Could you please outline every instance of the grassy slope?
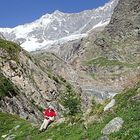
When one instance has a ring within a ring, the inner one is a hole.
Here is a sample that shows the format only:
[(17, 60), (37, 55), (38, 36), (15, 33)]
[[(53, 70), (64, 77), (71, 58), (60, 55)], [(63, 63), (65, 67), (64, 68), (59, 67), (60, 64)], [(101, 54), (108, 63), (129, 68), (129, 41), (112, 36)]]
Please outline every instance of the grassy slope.
[(117, 60), (110, 60), (106, 58), (102, 57), (99, 57), (99, 58), (87, 61), (88, 62), (83, 62), (86, 64), (84, 65), (91, 66), (96, 66), (96, 65), (104, 67), (115, 66), (129, 67), (128, 68), (130, 67), (131, 68), (135, 67), (139, 65), (138, 63), (131, 63), (121, 62)]
[[(138, 94), (139, 94), (140, 90), (140, 82), (137, 86), (131, 89), (127, 90), (120, 94), (116, 96), (116, 104), (111, 111), (105, 113), (102, 111), (104, 107), (97, 105), (99, 106), (94, 107), (94, 112), (93, 110), (91, 115), (97, 114), (100, 117), (102, 121), (93, 123), (89, 125), (87, 129), (84, 128), (83, 121), (78, 119), (78, 118), (74, 121), (73, 125), (70, 125), (69, 121), (65, 123), (63, 123), (59, 125), (53, 125), (55, 126), (49, 128), (48, 131), (44, 132), (40, 134), (37, 134), (38, 130), (38, 128), (36, 127), (32, 127), (31, 124), (25, 121), (18, 118), (18, 117), (0, 113), (0, 137), (5, 134), (8, 134), (11, 129), (11, 133), (16, 135), (16, 140), (24, 140), (27, 136), (31, 138), (33, 140), (45, 140), (48, 138), (50, 138), (54, 140), (80, 140), (88, 138), (90, 140), (97, 140), (102, 135), (101, 132), (102, 128), (112, 119), (115, 117), (122, 117), (125, 123), (120, 131), (112, 134), (109, 136), (111, 140), (115, 140), (113, 139), (120, 140), (139, 140), (140, 138), (140, 128), (139, 130), (140, 122), (140, 104), (139, 100), (133, 100), (133, 97)], [(16, 130), (12, 129), (19, 124), (21, 126)]]
[(0, 39), (0, 47), (1, 49), (5, 49), (8, 53), (11, 59), (16, 61), (16, 62), (20, 61), (18, 59), (18, 55), (21, 50), (21, 47), (17, 44), (13, 42), (4, 40), (2, 39)]
[[(72, 125), (68, 125), (71, 124), (69, 122), (63, 123), (60, 125), (55, 125), (54, 127), (50, 127), (49, 130), (43, 133), (39, 134), (37, 134), (38, 130), (38, 127), (32, 127), (30, 123), (15, 116), (7, 115), (9, 114), (0, 113), (0, 139), (2, 139), (1, 136), (7, 134), (15, 134), (17, 140), (23, 140), (28, 137), (33, 140), (46, 140), (47, 138), (51, 138), (55, 140), (80, 140), (88, 138), (90, 140), (97, 140), (102, 135), (101, 132), (102, 128), (112, 119), (117, 116), (122, 117), (125, 122), (121, 130), (120, 131), (109, 136), (111, 140), (118, 139), (129, 139), (136, 140), (140, 139), (140, 132), (139, 128), (140, 124), (140, 105), (139, 101), (132, 100), (132, 97), (139, 93), (140, 84), (137, 85), (137, 86), (132, 89), (123, 92), (123, 93), (116, 96), (116, 100), (117, 102), (112, 111), (105, 113), (103, 111), (103, 107), (98, 105), (97, 106), (92, 109), (94, 109), (91, 113), (90, 115), (99, 115), (97, 116), (103, 120), (99, 123), (100, 122), (95, 122), (89, 125), (87, 129), (86, 130), (83, 124), (83, 121), (77, 118), (74, 122), (76, 122)], [(18, 44), (17, 46), (14, 42), (13, 45), (11, 42), (7, 41), (0, 40), (0, 48), (6, 49), (9, 53), (10, 54), (12, 59), (18, 61), (17, 58), (16, 54), (18, 54), (20, 50), (19, 49)], [(10, 82), (7, 82), (9, 81), (2, 76), (0, 78), (0, 96), (4, 96), (9, 89), (14, 90), (12, 86)], [(103, 66), (110, 65), (121, 65), (125, 66), (121, 62), (117, 62), (114, 60), (108, 60), (100, 58), (101, 59), (94, 60), (90, 62), (89, 61), (89, 65), (95, 64), (99, 64)], [(15, 127), (20, 124), (20, 126), (16, 131)], [(134, 67), (127, 64), (125, 64), (126, 67)], [(70, 92), (67, 93), (71, 93), (71, 90)]]
[[(119, 77), (117, 76), (122, 76), (126, 74), (130, 71), (132, 70), (136, 71), (138, 68), (140, 64), (140, 63), (135, 62), (131, 63), (127, 62), (122, 62), (118, 60), (109, 59), (104, 57), (97, 57), (99, 58), (88, 60), (89, 61), (84, 61), (82, 62), (83, 66), (85, 66), (89, 68), (89, 69), (92, 68), (96, 70), (95, 72), (88, 72), (88, 76), (89, 74), (92, 78), (97, 79), (101, 77), (99, 76), (102, 76), (102, 72), (105, 72), (107, 76), (108, 79), (109, 77), (113, 79)], [(101, 72), (101, 75), (100, 74)]]

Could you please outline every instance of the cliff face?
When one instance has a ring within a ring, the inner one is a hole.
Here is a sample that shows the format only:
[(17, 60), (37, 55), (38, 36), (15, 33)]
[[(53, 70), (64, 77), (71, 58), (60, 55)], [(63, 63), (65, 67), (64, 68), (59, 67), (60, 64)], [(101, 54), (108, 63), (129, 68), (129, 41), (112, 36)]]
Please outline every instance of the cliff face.
[(118, 3), (118, 4), (114, 10), (114, 12), (112, 16), (111, 20), (109, 24), (105, 29), (105, 32), (110, 36), (113, 38), (123, 39), (124, 37), (125, 39), (129, 36), (134, 37), (134, 36), (138, 38), (140, 37), (140, 6), (140, 1), (138, 0), (125, 0), (121, 1), (121, 0)]
[(22, 91), (16, 86), (7, 78), (1, 73), (0, 74), (0, 89), (1, 87), (0, 94), (0, 111), (2, 112), (6, 112), (12, 114), (16, 114), (20, 116), (22, 118), (29, 120), (29, 121), (39, 123), (43, 118), (41, 113), (35, 105), (34, 106)]
[[(67, 93), (69, 88), (72, 89), (68, 83), (59, 77), (46, 70), (44, 70), (36, 60), (16, 44), (11, 42), (0, 39), (0, 68), (1, 76), (8, 80), (3, 83), (5, 83), (9, 82), (11, 86), (12, 85), (16, 86), (16, 90), (14, 89), (13, 88), (14, 93), (8, 90), (2, 92), (6, 94), (4, 95), (6, 96), (1, 96), (0, 101), (0, 107), (1, 111), (6, 112), (12, 113), (13, 114), (17, 114), (21, 117), (27, 119), (31, 121), (37, 122), (42, 119), (42, 115), (40, 111), (45, 107), (46, 107), (50, 104), (51, 104), (56, 107), (60, 113), (58, 116), (62, 116), (64, 109), (69, 109), (63, 106), (64, 101), (65, 102), (64, 98), (61, 98), (63, 91), (66, 95)], [(76, 95), (74, 91), (72, 93)]]

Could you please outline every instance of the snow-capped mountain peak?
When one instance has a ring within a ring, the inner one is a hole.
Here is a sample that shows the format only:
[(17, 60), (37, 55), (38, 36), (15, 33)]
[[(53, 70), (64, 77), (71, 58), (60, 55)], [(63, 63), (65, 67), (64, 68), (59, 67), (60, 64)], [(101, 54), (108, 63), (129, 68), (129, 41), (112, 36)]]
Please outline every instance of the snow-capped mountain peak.
[(39, 48), (44, 48), (50, 45), (47, 45), (51, 43), (56, 43), (59, 39), (58, 43), (65, 41), (62, 39), (67, 38), (66, 40), (70, 39), (75, 39), (83, 37), (85, 37), (85, 33), (87, 35), (90, 30), (100, 26), (104, 26), (108, 23), (109, 23), (114, 8), (117, 4), (117, 0), (111, 0), (111, 1), (103, 6), (96, 9), (91, 10), (87, 10), (79, 13), (64, 13), (57, 10), (52, 13), (53, 14), (48, 14), (48, 13), (44, 15), (40, 18), (31, 23), (20, 25), (14, 28), (0, 28), (0, 33), (1, 33), (9, 40), (20, 42), (21, 46), (27, 50), (28, 51), (33, 51)]
[(55, 10), (53, 13), (53, 15), (60, 15), (64, 14), (64, 13), (58, 10)]

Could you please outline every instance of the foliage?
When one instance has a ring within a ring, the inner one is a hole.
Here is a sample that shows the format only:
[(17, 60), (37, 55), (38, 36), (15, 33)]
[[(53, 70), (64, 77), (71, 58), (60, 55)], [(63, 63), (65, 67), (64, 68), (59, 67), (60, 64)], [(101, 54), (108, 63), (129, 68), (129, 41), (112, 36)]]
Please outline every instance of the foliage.
[[(140, 132), (139, 128), (140, 124), (140, 112), (139, 114), (140, 109), (140, 105), (139, 100), (135, 100), (135, 96), (139, 94), (140, 83), (138, 85), (131, 89), (127, 90), (120, 94), (115, 97), (116, 101), (116, 105), (113, 107), (113, 111), (103, 112), (101, 114), (95, 113), (100, 117), (102, 118), (100, 122), (95, 122), (91, 124), (89, 124), (86, 130), (82, 121), (81, 123), (80, 118), (77, 118), (77, 121), (73, 121), (76, 122), (72, 124), (68, 121), (65, 122), (60, 124), (55, 124), (54, 126), (50, 126), (48, 130), (40, 134), (37, 133), (39, 128), (39, 126), (35, 127), (32, 127), (30, 123), (21, 119), (20, 119), (16, 116), (12, 116), (7, 114), (1, 113), (0, 114), (0, 137), (3, 135), (8, 134), (12, 134), (16, 135), (16, 136), (15, 140), (22, 140), (26, 139), (37, 140), (43, 140), (47, 139), (58, 140), (82, 140), (86, 139), (91, 140), (96, 140), (100, 138), (102, 136), (101, 131), (107, 123), (115, 117), (122, 117), (124, 121), (123, 127), (120, 131), (113, 133), (109, 136), (110, 140), (126, 140), (139, 140), (140, 138)], [(101, 105), (97, 105), (93, 100), (93, 104), (95, 105), (95, 111), (93, 114), (101, 107)], [(20, 125), (20, 126), (16, 131), (15, 129), (16, 125)], [(72, 116), (69, 117), (72, 118)]]
[(55, 82), (58, 83), (59, 83), (59, 78), (55, 76), (52, 77)]
[[(101, 135), (101, 131), (108, 122), (114, 118), (120, 116), (118, 117), (122, 117), (125, 123), (124, 124), (122, 128), (119, 132), (114, 133), (109, 136), (111, 140), (117, 139), (124, 140), (122, 139), (127, 139), (138, 140), (140, 137), (140, 132), (139, 128), (140, 122), (139, 117), (140, 119), (139, 111), (140, 113), (140, 105), (139, 100), (134, 100), (134, 97), (139, 94), (140, 83), (138, 83), (136, 87), (130, 89), (123, 92), (116, 96), (116, 104), (111, 111), (105, 112), (103, 112), (103, 106), (99, 104), (96, 103), (94, 99), (93, 98), (92, 112), (89, 114), (94, 116), (95, 114), (102, 119), (101, 120), (100, 122), (96, 122), (88, 126), (88, 128), (87, 132), (88, 138), (95, 139), (95, 140), (100, 138), (102, 134)], [(94, 129), (94, 133), (93, 131)]]
[(125, 122), (123, 128), (118, 132), (111, 135), (111, 138), (124, 139), (129, 139), (136, 140), (140, 139), (140, 128), (139, 130), (140, 122), (140, 103), (139, 99), (137, 100), (134, 99), (134, 98), (136, 95), (139, 96), (139, 92), (138, 92), (140, 87), (140, 83), (138, 83), (136, 87), (130, 89), (125, 91), (121, 94), (119, 94), (116, 98), (116, 103), (117, 105), (115, 109), (116, 114), (120, 114), (118, 115), (121, 116)]
[(114, 59), (110, 60), (108, 58), (100, 57), (95, 59), (94, 59), (84, 62), (86, 65), (90, 66), (94, 66), (95, 65), (108, 67), (109, 66), (115, 66), (130, 67), (134, 67), (139, 65), (136, 63), (132, 64), (134, 63), (131, 64), (131, 63), (122, 62), (117, 60), (112, 60)]
[[(87, 133), (90, 133), (90, 127), (96, 130), (96, 128), (100, 128), (96, 131), (93, 132), (96, 132), (96, 135), (101, 136), (101, 131), (104, 126), (111, 120), (114, 118), (119, 116), (120, 117), (124, 120), (124, 124), (121, 130), (117, 132), (113, 133), (109, 136), (111, 140), (118, 139), (122, 140), (127, 139), (138, 140), (140, 137), (140, 132), (139, 128), (140, 122), (140, 104), (138, 100), (136, 101), (132, 98), (140, 93), (137, 92), (140, 87), (140, 83), (138, 83), (135, 87), (125, 91), (119, 94), (115, 97), (116, 101), (116, 105), (114, 106), (113, 111), (105, 112), (101, 114), (100, 114), (103, 120), (99, 123), (95, 125), (96, 124), (92, 124), (89, 128), (89, 132)], [(94, 139), (98, 139), (100, 137), (93, 136), (92, 138)]]
[(81, 104), (80, 99), (76, 94), (76, 93), (72, 87), (69, 83), (66, 83), (66, 91), (62, 93), (61, 93), (60, 97), (60, 101), (65, 108), (69, 110), (68, 113), (70, 115), (74, 115), (80, 112), (81, 110), (80, 111), (80, 106)]
[(3, 97), (7, 95), (9, 96), (9, 93), (13, 95), (16, 95), (17, 94), (17, 90), (14, 85), (9, 81), (11, 80), (8, 80), (5, 76), (4, 77), (2, 73), (0, 73), (0, 97)]
[(18, 55), (21, 50), (21, 47), (17, 44), (10, 41), (5, 41), (7, 40), (0, 39), (0, 48), (1, 48), (7, 51), (7, 52), (12, 60), (14, 60), (18, 63), (19, 62)]
[(65, 84), (66, 82), (66, 80), (61, 76), (59, 76), (60, 81), (64, 82)]

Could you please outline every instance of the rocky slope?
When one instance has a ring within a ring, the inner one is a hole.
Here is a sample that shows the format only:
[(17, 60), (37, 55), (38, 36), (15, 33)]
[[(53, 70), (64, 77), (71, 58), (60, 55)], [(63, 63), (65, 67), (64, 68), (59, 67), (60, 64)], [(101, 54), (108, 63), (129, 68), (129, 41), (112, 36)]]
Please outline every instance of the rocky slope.
[[(124, 2), (120, 0), (119, 3), (115, 9), (110, 22), (105, 28), (96, 28), (90, 31), (87, 37), (74, 41), (54, 46), (48, 49), (41, 51), (34, 52), (35, 57), (36, 57), (41, 61), (43, 61), (47, 68), (48, 64), (49, 64), (50, 69), (68, 80), (73, 84), (81, 87), (83, 95), (93, 95), (99, 100), (106, 99), (104, 98), (112, 97), (123, 89), (134, 85), (140, 78), (140, 67), (139, 59), (140, 61), (140, 56), (139, 43), (140, 45), (139, 36), (139, 9), (139, 1), (133, 2), (135, 1), (126, 1)], [(53, 53), (50, 60), (48, 52)], [(120, 38), (121, 31), (125, 34)], [(129, 20), (132, 26), (127, 26)]]
[(138, 83), (132, 88), (128, 90), (124, 90), (121, 94), (117, 95), (114, 99), (115, 100), (115, 104), (110, 108), (104, 112), (104, 107), (110, 102), (108, 101), (103, 103), (105, 104), (96, 104), (93, 100), (92, 108), (85, 118), (81, 117), (72, 118), (71, 116), (68, 120), (68, 118), (64, 120), (60, 120), (52, 126), (51, 125), (47, 131), (40, 134), (36, 133), (38, 132), (38, 126), (34, 127), (26, 121), (20, 119), (16, 116), (12, 116), (7, 114), (1, 113), (0, 114), (0, 124), (1, 122), (0, 128), (1, 132), (0, 134), (0, 138), (3, 140), (10, 139), (17, 139), (21, 140), (25, 139), (36, 140), (44, 140), (48, 139), (57, 140), (66, 140), (64, 139), (73, 140), (79, 140), (83, 139), (90, 140), (115, 140), (113, 139), (120, 140), (129, 140), (133, 139), (135, 140), (139, 140), (140, 136), (140, 131), (139, 127), (140, 123), (139, 119), (140, 103), (139, 104), (140, 98), (140, 83)]
[(130, 37), (139, 39), (140, 26), (139, 22), (140, 24), (139, 14), (140, 16), (140, 5), (139, 7), (140, 2), (139, 0), (135, 0), (127, 1), (129, 0), (125, 0), (123, 1), (119, 1), (118, 5), (117, 6), (114, 10), (114, 12), (109, 25), (105, 28), (105, 34), (110, 36), (112, 38), (117, 40), (121, 39), (126, 40)]
[[(66, 99), (65, 99), (67, 96), (67, 100), (72, 101), (73, 97), (76, 99), (76, 105), (77, 111), (79, 107), (78, 103), (79, 98), (78, 96), (77, 100), (75, 97), (77, 96), (76, 93), (70, 84), (65, 80), (52, 73), (47, 70), (44, 70), (35, 59), (31, 56), (19, 46), (17, 44), (7, 41), (0, 39), (0, 78), (0, 110), (3, 112), (7, 112), (13, 114), (17, 114), (21, 117), (26, 119), (37, 123), (38, 122), (42, 119), (42, 114), (41, 112), (43, 108), (48, 106), (50, 103), (58, 109), (58, 117), (63, 116), (63, 114), (66, 110), (71, 113), (71, 112), (74, 107), (70, 109), (69, 110), (69, 106), (66, 103)], [(71, 98), (68, 97), (70, 96)]]

